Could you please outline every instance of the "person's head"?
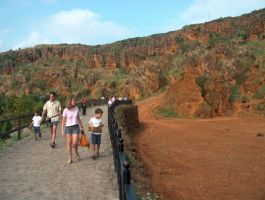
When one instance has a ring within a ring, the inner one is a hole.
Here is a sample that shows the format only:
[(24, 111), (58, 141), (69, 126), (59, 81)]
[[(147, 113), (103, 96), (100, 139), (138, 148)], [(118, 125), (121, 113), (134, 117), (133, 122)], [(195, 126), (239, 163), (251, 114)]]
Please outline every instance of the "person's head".
[(50, 91), (49, 96), (50, 101), (55, 101), (56, 97), (56, 93), (55, 92), (51, 92)]
[(98, 107), (95, 111), (95, 116), (97, 119), (101, 118), (102, 114), (103, 114), (103, 110), (99, 108)]
[(34, 115), (37, 116), (39, 115), (38, 111), (34, 111)]
[(75, 107), (76, 105), (76, 99), (73, 97), (69, 97), (66, 102), (66, 108), (71, 109)]

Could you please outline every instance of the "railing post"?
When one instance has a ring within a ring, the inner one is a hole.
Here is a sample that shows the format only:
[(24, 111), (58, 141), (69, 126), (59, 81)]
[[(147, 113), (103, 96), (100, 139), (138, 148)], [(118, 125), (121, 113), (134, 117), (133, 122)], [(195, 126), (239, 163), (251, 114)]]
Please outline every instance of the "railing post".
[(124, 166), (123, 172), (124, 184), (130, 184), (130, 168), (129, 170), (130, 165), (129, 161), (126, 161), (126, 159), (123, 163), (123, 168)]
[(121, 137), (119, 140), (119, 152), (123, 152), (124, 150), (123, 139)]
[(118, 129), (118, 138), (121, 138), (121, 129)]
[(20, 140), (21, 140), (21, 118), (19, 118), (18, 121), (18, 132), (17, 139)]

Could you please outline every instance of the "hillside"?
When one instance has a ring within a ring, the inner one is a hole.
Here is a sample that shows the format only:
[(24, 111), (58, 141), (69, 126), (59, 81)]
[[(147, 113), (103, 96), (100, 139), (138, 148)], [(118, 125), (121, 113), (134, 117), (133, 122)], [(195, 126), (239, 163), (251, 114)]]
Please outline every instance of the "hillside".
[(79, 44), (73, 45), (62, 44), (58, 45), (39, 45), (31, 48), (5, 52), (0, 54), (0, 94), (28, 94), (32, 93), (45, 94), (52, 89), (63, 95), (73, 94), (77, 95), (88, 94), (92, 97), (115, 95), (128, 96), (136, 100), (147, 98), (164, 91), (164, 96), (155, 109), (159, 114), (166, 115), (170, 109), (172, 116), (185, 117), (210, 117), (233, 114), (246, 111), (265, 112), (265, 104), (265, 9), (257, 11), (234, 18), (228, 17), (201, 24), (185, 26), (181, 30), (139, 38), (125, 40), (106, 45), (88, 46)]

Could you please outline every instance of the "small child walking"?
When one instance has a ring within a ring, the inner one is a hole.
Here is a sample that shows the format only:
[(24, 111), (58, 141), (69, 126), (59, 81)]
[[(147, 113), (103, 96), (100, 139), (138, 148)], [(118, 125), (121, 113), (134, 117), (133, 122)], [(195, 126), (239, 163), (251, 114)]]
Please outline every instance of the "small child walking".
[(95, 111), (95, 116), (90, 119), (89, 124), (89, 129), (91, 132), (91, 141), (92, 149), (93, 153), (92, 158), (93, 159), (99, 158), (99, 151), (101, 142), (101, 138), (102, 128), (104, 125), (101, 118), (103, 114), (103, 110), (99, 108), (98, 107)]
[(31, 128), (33, 125), (34, 136), (35, 134), (35, 140), (38, 140), (38, 135), (40, 139), (41, 136), (40, 127), (42, 119), (41, 116), (40, 117), (37, 111), (34, 112), (35, 115), (32, 120), (32, 122), (30, 126)]

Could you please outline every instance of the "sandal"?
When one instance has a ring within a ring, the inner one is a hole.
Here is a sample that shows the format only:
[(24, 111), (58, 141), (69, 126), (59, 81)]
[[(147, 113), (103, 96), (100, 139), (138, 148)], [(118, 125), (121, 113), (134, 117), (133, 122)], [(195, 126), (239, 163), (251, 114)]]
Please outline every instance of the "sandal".
[(94, 154), (92, 157), (93, 160), (96, 160), (96, 156)]
[(53, 148), (55, 147), (55, 142), (54, 142), (49, 145)]
[(71, 164), (72, 162), (71, 158), (69, 161), (68, 159), (68, 164)]

